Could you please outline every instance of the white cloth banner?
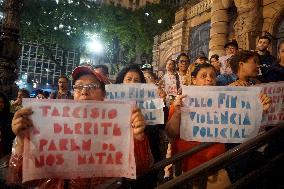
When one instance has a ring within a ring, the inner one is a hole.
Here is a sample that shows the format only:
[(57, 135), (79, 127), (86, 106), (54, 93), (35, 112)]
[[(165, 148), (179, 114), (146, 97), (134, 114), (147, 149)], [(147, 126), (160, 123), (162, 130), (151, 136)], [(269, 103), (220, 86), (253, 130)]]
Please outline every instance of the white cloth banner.
[(268, 95), (271, 98), (272, 102), (271, 106), (269, 110), (266, 114), (264, 114), (262, 121), (262, 126), (269, 125), (284, 123), (284, 82), (270, 82), (272, 83), (268, 83), (259, 85), (258, 86), (263, 88), (262, 91), (263, 93)]
[(158, 96), (158, 88), (156, 85), (152, 84), (144, 84), (136, 83), (134, 84), (114, 84), (106, 85), (106, 100), (107, 100), (130, 101), (132, 101), (130, 100), (136, 101), (137, 105), (141, 110), (144, 116), (147, 125), (151, 125), (162, 124), (164, 123), (164, 114), (163, 110), (164, 104), (163, 100)]
[(24, 99), (23, 103), (24, 107), (31, 107), (33, 113), (31, 116), (34, 126), (30, 132), (29, 139), (25, 139), (23, 161), (23, 182), (43, 178), (55, 178), (68, 179), (98, 177), (119, 177), (136, 178), (136, 168), (134, 156), (134, 145), (132, 129), (130, 123), (133, 104), (120, 102), (77, 101), (71, 100), (48, 100)]
[(187, 96), (183, 102), (184, 106), (182, 107), (180, 131), (180, 137), (185, 140), (189, 141), (210, 142), (233, 143), (241, 143), (244, 141), (257, 135), (260, 126), (262, 113), (262, 106), (258, 97), (261, 90), (261, 87), (235, 87), (193, 86), (183, 86), (182, 90)]
[(128, 99), (129, 100), (142, 100), (159, 98), (158, 91), (158, 89), (156, 85), (152, 84), (139, 83), (136, 83), (132, 84), (110, 84), (105, 86), (106, 90), (106, 98), (110, 100), (120, 100), (118, 99), (124, 100)]

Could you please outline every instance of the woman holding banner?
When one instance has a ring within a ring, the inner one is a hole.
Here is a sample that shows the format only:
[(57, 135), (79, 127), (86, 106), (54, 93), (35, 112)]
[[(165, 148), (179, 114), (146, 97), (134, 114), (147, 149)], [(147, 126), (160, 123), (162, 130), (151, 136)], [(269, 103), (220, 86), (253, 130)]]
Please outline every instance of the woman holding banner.
[[(164, 156), (166, 149), (164, 142), (165, 143), (162, 138), (161, 135), (165, 136), (164, 131), (163, 132), (165, 125), (163, 124), (160, 124), (156, 125), (147, 125), (145, 129), (145, 133), (148, 137), (150, 144), (151, 151), (154, 158), (154, 162), (158, 162), (162, 160)], [(116, 84), (121, 84), (121, 83), (125, 84), (130, 83), (146, 83), (146, 81), (140, 68), (136, 65), (131, 65), (127, 67), (126, 67), (119, 72), (116, 79)], [(164, 116), (166, 122), (168, 111), (167, 107), (164, 107)], [(158, 178), (152, 178), (155, 180)], [(162, 97), (159, 94), (160, 98)]]
[[(178, 95), (177, 98), (171, 107), (169, 113), (169, 119), (166, 126), (166, 131), (169, 136), (173, 138), (179, 138), (175, 142), (174, 149), (174, 153), (179, 153), (190, 149), (200, 144), (200, 142), (191, 141), (187, 141), (179, 139), (180, 127), (181, 111), (182, 99), (186, 97), (186, 95)], [(182, 170), (184, 171), (188, 171), (217, 156), (225, 152), (225, 148), (224, 144), (216, 144), (195, 154), (188, 158), (183, 161), (183, 165)], [(191, 74), (192, 79), (191, 80), (194, 85), (201, 86), (216, 86), (216, 72), (214, 67), (211, 64), (205, 63), (203, 64), (197, 64)]]
[[(29, 117), (34, 112), (28, 108), (22, 108), (16, 112), (12, 121), (12, 130), (17, 136), (14, 144), (13, 151), (10, 162), (10, 182), (20, 184), (21, 182), (23, 157), (22, 157), (24, 146), (24, 138), (30, 127), (33, 127), (33, 123)], [(105, 84), (103, 81), (101, 76), (90, 67), (83, 66), (79, 66), (72, 72), (74, 93), (74, 100), (92, 100), (103, 101), (105, 96)], [(132, 110), (131, 121), (133, 130), (134, 142), (134, 151), (136, 164), (137, 174), (141, 174), (146, 172), (153, 162), (147, 137), (144, 135), (145, 123), (143, 115), (140, 110), (140, 109), (136, 108)], [(49, 178), (25, 183), (29, 186), (33, 186), (39, 188), (46, 188), (50, 189), (59, 188), (57, 189), (66, 188), (104, 188), (109, 185), (113, 184), (114, 180), (110, 178), (96, 178), (80, 179), (66, 180), (54, 178)]]
[[(173, 151), (176, 153), (180, 153), (181, 152), (186, 151), (200, 144), (200, 142), (190, 141), (186, 141), (179, 138), (180, 134), (181, 110), (182, 103), (182, 99), (186, 97), (186, 95), (179, 95), (173, 105), (170, 109), (169, 120), (166, 126), (166, 130), (169, 136), (176, 139), (174, 149)], [(184, 171), (188, 171), (223, 153), (226, 151), (225, 144), (218, 143), (207, 148), (196, 153), (183, 161), (182, 170)], [(194, 69), (191, 74), (192, 76), (192, 84), (199, 86), (216, 86), (216, 73), (215, 68), (211, 65), (206, 63), (204, 64), (196, 65)], [(263, 105), (263, 109), (266, 110), (270, 107), (266, 104), (269, 104), (271, 99), (266, 96), (262, 96), (260, 99)], [(228, 178), (228, 174), (223, 172), (222, 175), (226, 178)], [(229, 180), (228, 182), (223, 184), (228, 184)]]

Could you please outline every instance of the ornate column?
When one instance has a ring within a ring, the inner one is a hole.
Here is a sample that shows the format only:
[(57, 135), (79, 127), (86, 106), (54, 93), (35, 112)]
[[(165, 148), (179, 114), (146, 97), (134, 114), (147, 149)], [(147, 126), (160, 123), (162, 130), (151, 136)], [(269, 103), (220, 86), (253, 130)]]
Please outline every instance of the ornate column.
[(4, 19), (1, 32), (0, 39), (0, 91), (4, 92), (11, 99), (15, 94), (17, 90), (17, 86), (15, 85), (15, 81), (17, 78), (16, 68), (17, 68), (16, 60), (19, 58), (20, 54), (19, 36), (20, 18), (20, 13), (23, 6), (23, 0), (6, 0), (4, 3)]
[(234, 28), (236, 36), (236, 39), (239, 45), (239, 48), (246, 50), (254, 50), (255, 48), (255, 44), (256, 38), (260, 33), (260, 28), (261, 20), (262, 16), (260, 10), (260, 4), (259, 0), (234, 0), (237, 10), (238, 16), (235, 23), (234, 24)]
[(228, 29), (229, 18), (227, 13), (227, 9), (231, 6), (232, 2), (231, 0), (212, 0), (211, 17), (210, 42), (209, 40), (209, 57), (214, 54), (218, 54), (220, 56), (224, 55), (225, 51), (224, 50), (224, 46), (227, 41)]
[(160, 36), (158, 35), (154, 37), (154, 41), (152, 53), (153, 53), (152, 65), (154, 70), (157, 71), (159, 67), (159, 55), (160, 57), (159, 50), (159, 42)]

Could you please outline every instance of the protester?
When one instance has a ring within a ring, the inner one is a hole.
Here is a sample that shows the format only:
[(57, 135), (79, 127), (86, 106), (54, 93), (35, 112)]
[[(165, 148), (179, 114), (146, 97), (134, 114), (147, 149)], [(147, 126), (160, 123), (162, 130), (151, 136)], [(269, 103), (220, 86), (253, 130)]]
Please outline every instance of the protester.
[[(250, 51), (240, 51), (235, 55), (231, 57), (229, 62), (233, 71), (238, 77), (236, 81), (230, 84), (230, 86), (249, 86), (261, 83), (255, 78), (259, 73), (259, 59), (258, 55), (254, 52)], [(232, 181), (235, 181), (251, 170), (256, 168), (254, 164), (258, 161), (253, 155), (242, 158), (238, 161), (233, 163), (226, 168), (228, 172)], [(261, 94), (259, 97), (263, 106), (263, 112), (267, 112), (271, 105), (271, 100), (266, 94)], [(226, 144), (226, 149), (228, 150), (238, 145), (239, 144)], [(257, 155), (254, 156), (257, 157)]]
[[(145, 79), (141, 70), (137, 65), (131, 65), (122, 69), (118, 74), (115, 83), (118, 84), (125, 83), (123, 84), (132, 83), (146, 83)], [(164, 126), (162, 125), (147, 125), (145, 129), (145, 133), (146, 133), (149, 139), (150, 143), (151, 150), (154, 158), (155, 162), (162, 160), (163, 156), (161, 151), (160, 150), (160, 142), (159, 137), (160, 129), (163, 129)]]
[(272, 56), (268, 50), (269, 46), (270, 48), (271, 41), (270, 37), (266, 36), (261, 36), (258, 40), (256, 47), (256, 52), (258, 53), (260, 61), (260, 65), (261, 75), (264, 75), (267, 71), (270, 66), (275, 62), (275, 60), (274, 56)]
[(194, 63), (189, 66), (186, 74), (186, 79), (184, 84), (191, 85), (192, 85), (192, 75), (191, 75), (193, 71), (197, 65), (206, 63), (208, 59), (203, 51), (202, 51), (198, 52), (198, 53)]
[[(74, 84), (73, 83), (74, 93), (74, 100), (92, 100), (103, 101), (105, 96), (105, 83), (101, 80), (101, 76), (90, 67), (79, 66), (73, 71), (72, 75)], [(28, 129), (33, 126), (33, 124), (30, 118), (33, 112), (28, 108), (22, 108), (15, 113), (12, 122), (12, 128), (17, 137), (15, 141), (13, 152), (10, 162), (11, 178), (12, 182), (21, 182), (22, 166), (22, 157), (24, 146), (23, 140)], [(138, 175), (147, 171), (152, 163), (152, 156), (148, 144), (148, 140), (144, 133), (145, 125), (145, 121), (140, 109), (136, 108), (132, 111), (131, 124), (133, 128), (134, 144), (134, 149), (137, 173)], [(52, 189), (56, 188), (60, 189), (67, 188), (95, 188), (105, 184), (112, 178), (101, 178), (77, 179), (67, 180), (52, 178), (43, 179), (29, 183), (26, 185), (39, 188)]]
[(70, 91), (68, 91), (68, 83), (69, 79), (66, 76), (62, 75), (61, 75), (58, 80), (58, 91), (55, 92), (50, 94), (50, 99), (73, 99), (73, 97)]
[(225, 44), (224, 49), (225, 47), (225, 56), (220, 57), (219, 60), (221, 64), (220, 72), (221, 74), (225, 74), (228, 75), (232, 73), (231, 68), (230, 70), (229, 63), (227, 61), (231, 56), (236, 54), (238, 51), (238, 44), (236, 40), (232, 40)]
[[(164, 124), (160, 124), (156, 125), (147, 125), (145, 129), (145, 133), (148, 137), (150, 144), (151, 151), (154, 158), (154, 162), (158, 162), (162, 160), (164, 155), (163, 150), (161, 144), (161, 139), (160, 135), (162, 131), (163, 129), (164, 131)], [(132, 83), (146, 83), (146, 81), (144, 77), (143, 78), (143, 73), (140, 68), (136, 65), (131, 65), (122, 69), (118, 74), (115, 83), (118, 84), (125, 83), (123, 84)], [(157, 180), (157, 173), (154, 173), (154, 175), (149, 177), (147, 182), (156, 182)], [(164, 107), (165, 116), (164, 114), (165, 120), (167, 119), (167, 114), (168, 110)]]
[[(180, 132), (181, 110), (182, 103), (182, 99), (186, 97), (186, 95), (178, 95), (173, 105), (170, 109), (169, 116), (169, 120), (166, 125), (166, 130), (169, 136), (173, 138), (176, 138), (174, 151), (177, 153), (185, 151), (190, 149), (200, 144), (200, 142), (190, 141), (186, 141), (179, 138)], [(220, 143), (219, 143), (198, 152), (183, 161), (183, 171), (188, 171), (217, 156), (225, 152), (225, 145)], [(216, 73), (215, 69), (212, 65), (205, 63), (207, 64), (203, 64), (197, 65), (192, 73), (192, 84), (199, 86), (216, 86)], [(263, 110), (266, 111), (271, 106), (267, 105), (272, 101), (266, 96), (261, 94), (260, 99), (263, 106)]]
[(237, 75), (237, 80), (229, 85), (234, 86), (248, 86), (257, 84), (261, 83), (260, 81), (255, 78), (258, 76), (260, 67), (259, 66), (259, 60), (258, 56), (255, 52), (249, 51), (241, 51), (234, 55), (230, 58), (229, 63), (233, 72)]
[[(181, 108), (182, 99), (187, 96), (183, 95), (178, 95), (173, 105), (170, 109), (169, 115), (169, 119), (166, 125), (166, 131), (171, 138), (176, 138), (174, 152), (177, 153), (185, 151), (190, 149), (200, 144), (200, 142), (190, 141), (186, 141), (179, 138), (180, 126), (181, 112), (180, 108)], [(209, 160), (225, 152), (225, 148), (224, 144), (216, 144), (206, 149), (199, 151), (190, 157), (185, 159), (183, 162), (183, 168), (182, 166), (183, 171), (188, 171)], [(192, 77), (192, 82), (191, 84), (199, 86), (216, 86), (216, 74), (215, 69), (211, 64), (206, 63), (204, 64), (198, 64), (193, 71), (191, 75)]]
[(225, 44), (224, 49), (225, 47), (225, 53), (226, 55), (219, 58), (219, 61), (221, 65), (220, 69), (220, 73), (217, 77), (217, 85), (222, 86), (228, 85), (233, 82), (237, 79), (237, 77), (233, 72), (230, 66), (229, 62), (230, 58), (238, 52), (238, 43), (234, 40), (231, 41)]
[(183, 53), (181, 53), (181, 55), (180, 53), (176, 59), (177, 68), (179, 79), (179, 86), (180, 86), (186, 82), (186, 78), (187, 70), (189, 66), (190, 62), (189, 61), (189, 56), (187, 54)]
[(204, 52), (202, 51), (200, 51), (200, 53), (199, 51), (197, 55), (194, 63), (199, 64), (203, 64), (207, 62), (208, 60), (208, 59)]
[(166, 72), (162, 80), (161, 81), (161, 86), (163, 86), (165, 93), (166, 91), (168, 101), (170, 101), (174, 100), (174, 99), (177, 94), (180, 87), (180, 83), (179, 78), (180, 78), (177, 72), (176, 73), (175, 61), (171, 59), (168, 59), (166, 65)]
[(272, 65), (272, 66), (268, 68), (267, 72), (263, 75), (265, 83), (266, 82), (271, 82), (284, 81), (284, 40), (282, 41), (280, 41), (278, 48), (278, 58), (277, 62)]
[(148, 71), (143, 71), (144, 77), (146, 81), (146, 83), (151, 83), (158, 84), (159, 80), (158, 82), (158, 79), (155, 74), (151, 71), (147, 70)]
[(211, 56), (210, 59), (210, 64), (213, 65), (216, 70), (217, 77), (219, 74), (220, 76), (220, 71), (221, 65), (219, 61), (219, 55), (215, 54)]
[(109, 84), (112, 83), (110, 79), (109, 78), (109, 71), (107, 66), (105, 65), (99, 64), (101, 65), (96, 65), (94, 66), (94, 70), (99, 73), (102, 77), (105, 83), (105, 84)]
[(20, 89), (18, 92), (17, 98), (14, 102), (13, 100), (10, 102), (11, 106), (11, 112), (14, 113), (18, 110), (22, 108), (22, 99), (25, 98), (29, 98), (30, 96), (30, 94), (28, 90), (23, 88), (24, 89)]

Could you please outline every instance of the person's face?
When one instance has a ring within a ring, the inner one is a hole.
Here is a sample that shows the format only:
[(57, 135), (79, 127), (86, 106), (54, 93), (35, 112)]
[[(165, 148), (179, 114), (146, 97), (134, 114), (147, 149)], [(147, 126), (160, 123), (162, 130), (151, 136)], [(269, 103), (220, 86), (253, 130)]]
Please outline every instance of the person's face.
[(169, 60), (166, 65), (166, 69), (168, 72), (172, 72), (175, 71), (175, 63), (171, 60)]
[(214, 66), (217, 71), (220, 71), (221, 64), (220, 63), (216, 58), (211, 58), (210, 63)]
[(141, 83), (141, 79), (139, 73), (138, 73), (134, 71), (130, 71), (126, 73), (123, 80), (123, 83)]
[(68, 80), (65, 78), (61, 78), (58, 80), (58, 84), (59, 90), (64, 91), (68, 90), (67, 89), (68, 84)]
[(262, 51), (268, 50), (266, 49), (268, 48), (270, 44), (268, 39), (259, 39), (257, 45), (257, 50)]
[(155, 83), (155, 80), (153, 76), (148, 72), (142, 72), (144, 73), (144, 77), (146, 81), (146, 83)]
[(105, 96), (105, 92), (102, 90), (99, 82), (94, 75), (83, 75), (76, 80), (74, 86), (73, 84), (74, 92), (74, 100), (92, 100), (103, 101)]
[(278, 54), (279, 60), (280, 58), (280, 63), (283, 63), (280, 65), (284, 65), (284, 43), (282, 43), (279, 48)]
[(19, 99), (22, 99), (24, 95), (22, 92), (23, 91), (19, 91), (17, 95), (18, 100)]
[(0, 97), (0, 111), (2, 111), (3, 110), (5, 106), (4, 99)]
[(206, 59), (204, 58), (198, 58), (198, 60), (197, 58), (195, 62), (198, 64), (202, 64), (206, 63)]
[(208, 68), (201, 68), (197, 74), (196, 78), (192, 78), (192, 81), (194, 85), (201, 86), (215, 86), (216, 84), (216, 73), (214, 69), (215, 68), (210, 67)]
[(189, 60), (188, 57), (184, 56), (181, 56), (178, 63), (178, 67), (179, 71), (186, 72), (188, 68), (189, 64)]
[(226, 55), (232, 55), (230, 54), (235, 55), (236, 55), (238, 49), (234, 46), (229, 45), (226, 49)]
[(245, 62), (240, 62), (240, 72), (242, 72), (245, 76), (250, 77), (256, 77), (259, 73), (259, 66), (255, 59), (255, 57), (253, 57), (249, 59)]

